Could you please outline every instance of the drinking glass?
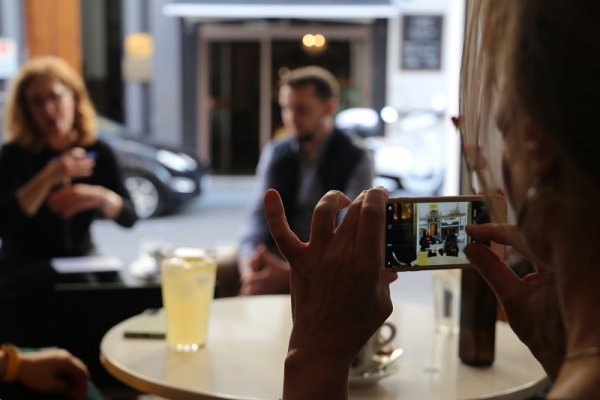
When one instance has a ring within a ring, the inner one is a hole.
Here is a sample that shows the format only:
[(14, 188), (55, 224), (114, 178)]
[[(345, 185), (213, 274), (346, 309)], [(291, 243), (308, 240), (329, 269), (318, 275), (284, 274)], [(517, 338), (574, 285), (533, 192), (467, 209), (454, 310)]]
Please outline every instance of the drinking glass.
[(179, 351), (195, 351), (206, 344), (210, 307), (214, 293), (216, 273), (216, 262), (214, 253), (200, 248), (176, 248), (161, 262), (163, 304), (165, 308), (167, 323), (167, 341), (172, 349)]

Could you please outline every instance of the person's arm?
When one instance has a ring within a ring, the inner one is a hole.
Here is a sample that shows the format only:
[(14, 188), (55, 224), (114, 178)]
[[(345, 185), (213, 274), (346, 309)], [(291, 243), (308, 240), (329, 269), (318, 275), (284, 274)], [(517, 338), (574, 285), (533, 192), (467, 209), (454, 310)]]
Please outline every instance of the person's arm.
[(95, 164), (94, 160), (87, 158), (85, 150), (81, 148), (73, 148), (62, 155), (57, 159), (51, 161), (38, 173), (17, 190), (16, 195), (17, 201), (20, 207), (26, 215), (31, 216), (37, 213), (37, 212), (50, 193), (53, 187), (66, 181), (76, 177), (86, 177), (91, 175)]
[(132, 227), (137, 220), (137, 217), (133, 203), (130, 197), (129, 193), (125, 187), (122, 175), (114, 153), (106, 143), (99, 141), (98, 146), (102, 152), (104, 173), (106, 178), (105, 190), (103, 192), (102, 201), (99, 208), (105, 217), (114, 220), (120, 225), (126, 227)]
[(251, 258), (255, 252), (258, 245), (262, 243), (269, 230), (265, 217), (264, 211), (263, 198), (266, 191), (270, 188), (271, 184), (268, 177), (268, 170), (271, 163), (273, 146), (270, 141), (263, 149), (256, 171), (256, 178), (257, 187), (250, 205), (248, 214), (240, 236), (239, 253), (238, 265), (240, 276), (244, 276), (252, 273), (251, 264)]

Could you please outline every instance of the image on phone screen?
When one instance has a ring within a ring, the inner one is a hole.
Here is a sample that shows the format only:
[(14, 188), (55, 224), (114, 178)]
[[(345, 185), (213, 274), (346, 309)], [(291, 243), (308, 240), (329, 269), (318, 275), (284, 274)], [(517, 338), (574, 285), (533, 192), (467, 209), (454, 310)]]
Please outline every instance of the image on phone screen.
[(386, 259), (385, 264), (386, 268), (412, 269), (434, 269), (439, 266), (466, 265), (470, 264), (464, 253), (464, 247), (472, 241), (466, 234), (465, 227), (470, 224), (479, 224), (489, 222), (489, 218), (484, 201), (460, 201), (416, 202), (389, 202), (386, 207)]

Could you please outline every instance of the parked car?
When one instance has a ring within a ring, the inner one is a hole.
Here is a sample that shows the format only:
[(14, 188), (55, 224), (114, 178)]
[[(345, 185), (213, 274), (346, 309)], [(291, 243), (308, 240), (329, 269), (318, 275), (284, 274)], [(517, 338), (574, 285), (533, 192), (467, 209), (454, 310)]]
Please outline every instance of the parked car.
[(98, 124), (99, 137), (111, 146), (119, 162), (126, 187), (130, 194), (139, 218), (144, 219), (172, 212), (181, 205), (199, 196), (202, 192), (208, 166), (206, 162), (200, 162), (190, 150), (173, 148), (168, 146), (149, 142), (129, 134), (124, 126), (104, 117), (98, 117)]
[(400, 189), (414, 195), (428, 196), (437, 194), (442, 185), (445, 174), (445, 167), (444, 134), (446, 128), (438, 115), (432, 112), (422, 111), (411, 112), (403, 118), (384, 136), (376, 136), (381, 131), (379, 114), (374, 110), (366, 108), (352, 108), (340, 112), (336, 118), (336, 126), (351, 133), (363, 137), (366, 147), (372, 151), (374, 161), (376, 178), (374, 183), (386, 187), (391, 193)]

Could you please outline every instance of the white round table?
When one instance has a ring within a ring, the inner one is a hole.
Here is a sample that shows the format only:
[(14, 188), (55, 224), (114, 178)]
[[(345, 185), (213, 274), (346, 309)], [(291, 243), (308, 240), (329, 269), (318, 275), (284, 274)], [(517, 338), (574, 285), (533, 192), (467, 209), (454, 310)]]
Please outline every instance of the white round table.
[[(136, 317), (124, 321), (107, 332), (101, 343), (101, 360), (106, 369), (118, 379), (141, 391), (173, 399), (278, 399), (282, 396), (283, 368), (291, 326), (290, 296), (260, 296), (231, 298), (215, 300), (212, 306), (207, 346), (195, 353), (178, 353), (170, 350), (164, 340), (142, 339), (125, 339), (123, 333)], [(392, 344), (405, 350), (398, 362), (398, 371), (369, 388), (350, 389), (350, 399), (374, 400), (379, 399), (526, 399), (549, 384), (546, 375), (539, 364), (504, 322), (497, 322), (496, 359), (492, 367), (476, 368), (463, 365), (458, 358), (458, 334), (434, 333), (433, 308), (409, 303), (396, 304), (390, 320), (397, 325), (397, 334)]]

